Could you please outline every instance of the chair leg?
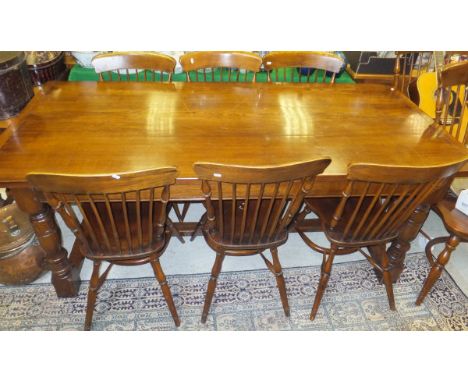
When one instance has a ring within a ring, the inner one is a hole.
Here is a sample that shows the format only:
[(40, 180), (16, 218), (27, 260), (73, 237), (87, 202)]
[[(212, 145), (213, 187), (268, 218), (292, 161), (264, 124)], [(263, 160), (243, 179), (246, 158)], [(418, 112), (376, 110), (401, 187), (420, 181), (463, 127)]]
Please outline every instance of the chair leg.
[(381, 263), (382, 273), (382, 280), (385, 286), (387, 294), (390, 309), (395, 311), (396, 309), (395, 301), (394, 297), (393, 288), (392, 277), (389, 268), (389, 260), (386, 251), (383, 251), (383, 253), (381, 259), (382, 265)]
[(97, 292), (99, 288), (99, 274), (101, 262), (99, 261), (94, 261), (93, 266), (93, 270), (88, 291), (87, 302), (86, 314), (84, 328), (85, 331), (89, 331), (91, 328), (93, 315), (97, 296)]
[(182, 218), (182, 222), (185, 218), (187, 213), (190, 206), (190, 202), (184, 202), (183, 207), (183, 209), (181, 213)]
[(177, 203), (173, 203), (172, 206), (177, 217), (179, 222), (183, 222), (188, 211), (190, 204), (189, 202), (183, 202), (183, 208), (181, 212)]
[(447, 242), (444, 249), (439, 255), (437, 259), (433, 264), (430, 271), (428, 276), (425, 281), (421, 291), (416, 301), (416, 305), (420, 305), (423, 301), (429, 292), (432, 288), (434, 284), (439, 278), (445, 266), (448, 262), (452, 253), (460, 243), (460, 238), (454, 235), (451, 235)]
[(269, 251), (271, 251), (273, 262), (273, 268), (276, 279), (277, 285), (280, 295), (282, 304), (286, 317), (290, 317), (290, 309), (288, 301), (285, 282), (281, 265), (279, 260), (277, 248), (273, 248)]
[(328, 255), (326, 254), (324, 255), (323, 262), (321, 268), (321, 274), (319, 283), (314, 302), (310, 316), (310, 320), (314, 320), (316, 315), (325, 290), (328, 283), (336, 249), (332, 247)]
[(171, 219), (169, 218), (166, 219), (166, 224), (168, 227), (172, 232), (178, 239), (181, 243), (185, 243), (185, 240), (183, 239), (182, 235), (179, 230), (175, 227)]
[(206, 215), (203, 215), (199, 220), (197, 223), (196, 227), (193, 232), (191, 236), (190, 241), (193, 241), (199, 232), (201, 232), (202, 228), (206, 221)]
[(158, 281), (162, 291), (164, 297), (166, 302), (175, 324), (178, 328), (180, 325), (180, 321), (173, 299), (170, 289), (167, 282), (166, 277), (163, 271), (158, 258), (156, 258), (150, 262), (154, 272), (155, 276)]
[(210, 308), (212, 300), (217, 283), (217, 279), (221, 271), (223, 261), (225, 256), (224, 253), (217, 253), (214, 265), (211, 272), (211, 276), (209, 281), (203, 310), (201, 321), (202, 323), (206, 323), (207, 318)]

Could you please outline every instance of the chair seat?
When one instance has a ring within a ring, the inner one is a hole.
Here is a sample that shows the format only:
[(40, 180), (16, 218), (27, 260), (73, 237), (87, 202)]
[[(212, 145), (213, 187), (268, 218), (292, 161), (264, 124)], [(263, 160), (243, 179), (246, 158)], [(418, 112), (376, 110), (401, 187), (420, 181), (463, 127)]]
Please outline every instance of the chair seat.
[(251, 255), (260, 253), (266, 250), (271, 248), (275, 248), (285, 243), (288, 237), (287, 232), (280, 239), (273, 242), (271, 241), (266, 244), (261, 243), (257, 244), (227, 244), (220, 241), (219, 242), (219, 238), (210, 234), (207, 229), (203, 229), (203, 233), (208, 245), (215, 251), (221, 250), (227, 254), (246, 255)]
[(457, 200), (455, 196), (448, 194), (444, 199), (436, 204), (433, 209), (436, 211), (443, 221), (445, 226), (448, 231), (458, 236), (464, 240), (468, 240), (468, 216), (457, 210), (455, 206)]
[[(258, 242), (246, 240), (249, 236), (248, 232), (245, 233), (245, 237), (241, 242), (238, 234), (235, 238), (234, 243), (229, 240), (222, 238), (218, 233), (212, 234), (209, 231), (208, 227), (208, 222), (205, 222), (203, 229), (203, 234), (207, 243), (214, 251), (218, 251), (222, 250), (224, 252), (239, 255), (251, 255), (260, 253), (268, 249), (277, 247), (285, 243), (288, 237), (288, 233), (286, 230), (278, 237), (274, 240), (271, 240), (267, 242), (261, 241)], [(230, 232), (230, 222), (227, 226), (225, 232)], [(259, 236), (254, 234), (254, 239)], [(205, 219), (206, 214), (201, 218)], [(230, 235), (226, 234), (225, 237)]]
[[(380, 243), (383, 241), (393, 240), (394, 236), (383, 237), (376, 240), (361, 240), (355, 239), (343, 240), (342, 236), (345, 226), (344, 224), (339, 224), (334, 230), (330, 230), (330, 226), (335, 212), (341, 200), (340, 198), (333, 197), (329, 198), (312, 198), (305, 200), (308, 206), (319, 218), (324, 233), (330, 242), (342, 247), (351, 247), (356, 248), (364, 247)], [(358, 198), (349, 198), (342, 216), (341, 221), (347, 223), (350, 219), (354, 211), (358, 201)], [(361, 221), (363, 213), (372, 201), (372, 197), (364, 198), (363, 205), (355, 219), (357, 222)]]
[[(129, 218), (129, 228), (131, 239), (131, 249), (127, 240), (127, 234), (125, 225), (124, 210), (121, 203), (111, 203), (116, 228), (119, 238), (118, 242), (115, 240), (111, 221), (107, 213), (105, 204), (101, 202), (96, 202), (96, 207), (100, 213), (100, 217), (111, 246), (111, 251), (107, 248), (104, 234), (100, 229), (96, 230), (96, 240), (100, 246), (95, 245), (91, 237), (87, 237), (91, 245), (92, 253), (83, 254), (90, 259), (103, 260), (112, 260), (117, 263), (120, 262), (129, 266), (131, 262), (125, 260), (131, 260), (142, 259), (151, 255), (162, 251), (171, 237), (166, 234), (158, 238), (154, 229), (158, 209), (160, 208), (160, 203), (157, 202), (153, 203), (153, 224), (150, 225), (149, 219), (149, 202), (141, 202), (140, 212), (141, 230), (141, 244), (138, 235), (136, 203), (127, 202), (127, 214)], [(83, 204), (83, 208), (92, 226), (100, 226), (90, 204)], [(149, 233), (150, 226), (152, 227), (152, 236), (150, 241)], [(83, 221), (80, 226), (85, 230), (86, 226)], [(138, 264), (146, 262), (139, 261)]]
[[(223, 221), (223, 235), (219, 232), (212, 234), (208, 232), (208, 222), (207, 218), (203, 231), (208, 243), (215, 251), (221, 248), (226, 251), (235, 251), (241, 249), (253, 253), (257, 253), (263, 250), (281, 245), (288, 239), (286, 228), (275, 237), (267, 237), (267, 229), (262, 235), (262, 224), (258, 224), (258, 222), (262, 222), (269, 211), (269, 201), (263, 201), (260, 206), (257, 218), (257, 222), (254, 228), (251, 236), (252, 225), (255, 220), (256, 206), (256, 200), (249, 202), (248, 207), (246, 223), (243, 234), (241, 236), (241, 230), (239, 226), (244, 213), (245, 203), (244, 199), (236, 201), (236, 220), (232, 231), (232, 201), (224, 201), (222, 209), (225, 217)], [(220, 215), (220, 207), (218, 201), (214, 201), (213, 206), (215, 216), (219, 219)], [(281, 200), (279, 199), (274, 202), (272, 210), (276, 212), (276, 208), (280, 206)], [(275, 214), (270, 212), (271, 217)], [(233, 230), (233, 237), (230, 235)]]

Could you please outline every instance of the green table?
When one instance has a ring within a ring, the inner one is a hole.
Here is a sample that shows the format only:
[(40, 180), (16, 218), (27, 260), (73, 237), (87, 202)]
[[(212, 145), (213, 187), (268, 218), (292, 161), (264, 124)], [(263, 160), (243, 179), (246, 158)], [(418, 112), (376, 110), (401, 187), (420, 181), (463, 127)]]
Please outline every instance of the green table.
[[(71, 81), (98, 81), (100, 76), (91, 68), (85, 68), (76, 64), (71, 69), (68, 80)], [(335, 83), (353, 83), (355, 82), (345, 70), (335, 79)], [(186, 82), (186, 77), (185, 73), (177, 73), (173, 75), (173, 81), (178, 82)], [(291, 70), (293, 70), (294, 82), (298, 82), (299, 78), (299, 74), (295, 69), (286, 69), (286, 78), (290, 78)], [(257, 74), (256, 82), (267, 82), (267, 76), (266, 72), (261, 72)], [(220, 80), (220, 74), (218, 69), (214, 73), (216, 82)], [(211, 73), (206, 73), (206, 82), (212, 82), (212, 77)], [(228, 81), (228, 75), (226, 70), (223, 71), (223, 81)], [(144, 71), (138, 73), (139, 79), (144, 80)], [(135, 72), (134, 74), (130, 74), (130, 80), (135, 82), (136, 76)], [(322, 74), (321, 72), (317, 79), (321, 82)], [(147, 73), (148, 78), (153, 79), (152, 74)], [(117, 79), (119, 75), (113, 73), (113, 78)], [(195, 73), (191, 73), (191, 78), (195, 79)], [(239, 77), (244, 80), (244, 75), (242, 72)], [(159, 82), (159, 76), (157, 73), (155, 80)], [(306, 82), (306, 76), (302, 76), (302, 81)], [(279, 79), (283, 78), (281, 71), (279, 74)], [(199, 78), (203, 79), (203, 74), (199, 73)], [(125, 80), (126, 75), (122, 75), (123, 80)], [(235, 78), (233, 73), (230, 78)]]

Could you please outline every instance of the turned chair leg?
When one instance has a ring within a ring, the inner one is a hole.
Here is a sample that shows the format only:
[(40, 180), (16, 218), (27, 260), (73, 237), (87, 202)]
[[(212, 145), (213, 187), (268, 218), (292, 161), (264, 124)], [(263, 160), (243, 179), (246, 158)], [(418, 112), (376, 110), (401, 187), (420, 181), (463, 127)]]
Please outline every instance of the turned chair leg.
[(212, 300), (217, 283), (217, 279), (221, 271), (223, 261), (225, 256), (224, 253), (217, 253), (214, 265), (211, 272), (211, 276), (209, 281), (203, 310), (201, 321), (202, 323), (206, 323), (207, 318), (210, 308)]
[(276, 278), (277, 286), (279, 290), (280, 295), (282, 304), (286, 317), (290, 317), (290, 309), (288, 301), (285, 282), (281, 265), (279, 260), (277, 248), (273, 248), (269, 251), (271, 251), (273, 262), (273, 272)]
[(181, 212), (178, 205), (178, 203), (173, 203), (172, 206), (177, 217), (179, 222), (183, 222), (185, 218), (189, 208), (190, 204), (190, 202), (183, 202), (183, 208)]
[(167, 282), (166, 277), (163, 271), (158, 258), (156, 258), (150, 262), (154, 272), (155, 276), (158, 281), (160, 286), (167, 305), (169, 309), (175, 324), (178, 328), (180, 325), (180, 321), (173, 299), (170, 289)]
[[(421, 291), (416, 301), (416, 305), (420, 305), (423, 301), (429, 292), (432, 288), (434, 284), (439, 278), (445, 266), (448, 262), (452, 253), (460, 243), (460, 238), (452, 234), (446, 243), (445, 247), (438, 257), (436, 261), (432, 265), (431, 269), (428, 276), (425, 281)], [(428, 243), (428, 245), (432, 243)]]
[(185, 243), (185, 241), (182, 236), (182, 235), (179, 230), (175, 227), (171, 219), (167, 217), (166, 224), (171, 231), (178, 239), (181, 243)]
[(101, 262), (99, 261), (94, 261), (93, 266), (93, 270), (88, 291), (87, 301), (86, 314), (84, 328), (85, 331), (89, 331), (91, 328), (93, 315), (97, 296), (97, 292), (99, 288), (99, 274)]
[(389, 261), (388, 256), (385, 251), (381, 259), (382, 265), (381, 263), (382, 273), (382, 280), (385, 286), (387, 294), (390, 309), (392, 310), (396, 310), (396, 308), (393, 289), (392, 277), (389, 268)]
[(317, 313), (325, 290), (328, 283), (333, 262), (336, 250), (332, 247), (329, 254), (324, 256), (321, 268), (321, 275), (314, 302), (310, 316), (310, 320), (314, 320)]
[(197, 223), (197, 224), (191, 236), (190, 241), (193, 241), (199, 232), (203, 231), (202, 230), (203, 225), (205, 224), (207, 219), (206, 216), (207, 215), (203, 215)]

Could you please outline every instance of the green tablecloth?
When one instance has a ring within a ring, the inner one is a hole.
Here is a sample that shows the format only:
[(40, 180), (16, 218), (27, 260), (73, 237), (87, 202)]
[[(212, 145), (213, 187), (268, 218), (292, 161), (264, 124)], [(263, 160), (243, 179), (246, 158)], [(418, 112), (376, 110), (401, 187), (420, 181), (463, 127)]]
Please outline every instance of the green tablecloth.
[[(77, 64), (72, 67), (69, 76), (69, 81), (98, 81), (100, 76), (91, 68), (84, 68)], [(335, 79), (335, 83), (354, 83), (353, 80), (345, 70)], [(173, 75), (173, 81), (178, 82), (186, 82), (186, 77), (185, 73), (177, 73)], [(289, 79), (290, 77), (291, 70), (293, 70), (293, 79), (296, 83), (299, 79), (299, 73), (294, 69), (286, 69), (286, 78)], [(261, 72), (257, 74), (257, 82), (267, 82), (267, 76), (266, 72)], [(206, 82), (212, 82), (212, 73), (206, 73)], [(228, 81), (228, 75), (226, 70), (223, 71), (223, 81)], [(215, 70), (215, 80), (219, 81), (220, 77), (219, 70)], [(137, 78), (134, 73), (130, 75), (130, 80), (133, 81)], [(140, 72), (138, 75), (140, 79), (144, 79), (144, 73)], [(147, 72), (147, 76), (150, 80), (153, 78), (151, 73)], [(203, 73), (199, 73), (200, 80), (203, 80)], [(117, 79), (118, 75), (113, 72), (113, 78)], [(283, 78), (282, 72), (279, 72), (279, 79)], [(321, 81), (322, 71), (318, 77), (318, 81)], [(195, 73), (191, 73), (191, 78), (195, 79)], [(245, 79), (242, 72), (240, 75), (241, 80)], [(302, 76), (302, 81), (306, 82), (306, 76)], [(124, 81), (126, 76), (122, 74), (121, 76)], [(231, 78), (234, 79), (235, 75), (231, 73)], [(159, 76), (157, 74), (155, 80), (159, 80)]]

